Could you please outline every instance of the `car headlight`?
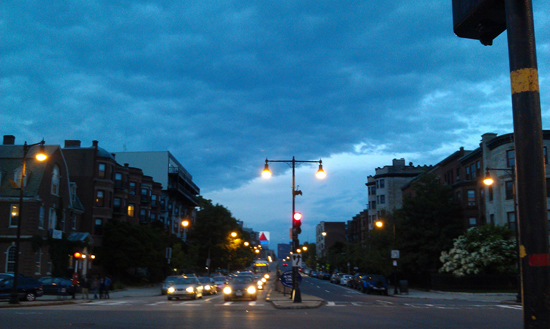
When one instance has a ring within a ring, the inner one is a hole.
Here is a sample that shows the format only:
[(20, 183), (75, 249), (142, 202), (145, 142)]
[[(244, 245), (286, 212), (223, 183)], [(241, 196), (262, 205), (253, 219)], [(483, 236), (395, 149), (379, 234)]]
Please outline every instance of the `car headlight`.
[(257, 283), (259, 286), (263, 285), (263, 283), (260, 279)]
[(206, 285), (205, 284), (204, 289), (209, 290), (211, 289), (211, 286), (210, 285)]
[(230, 294), (232, 292), (230, 287), (226, 286), (225, 288), (224, 286), (223, 292), (226, 294)]
[(267, 281), (266, 278), (262, 278), (261, 280), (262, 282), (266, 282)]
[(194, 288), (192, 287), (187, 287), (186, 290), (187, 292), (192, 293), (194, 292)]
[(174, 293), (175, 292), (175, 288), (173, 287), (169, 287), (167, 290), (168, 293)]
[(264, 278), (268, 279), (270, 277), (269, 274), (266, 273), (264, 276)]
[(249, 294), (254, 294), (256, 292), (256, 288), (254, 286), (250, 286), (247, 290)]

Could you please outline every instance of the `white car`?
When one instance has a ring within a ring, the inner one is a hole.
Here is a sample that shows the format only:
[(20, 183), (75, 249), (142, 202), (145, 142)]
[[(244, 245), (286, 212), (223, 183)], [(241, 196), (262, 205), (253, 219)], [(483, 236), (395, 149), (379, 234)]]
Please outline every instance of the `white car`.
[(350, 275), (343, 275), (340, 279), (340, 285), (344, 285), (347, 286), (349, 281), (351, 280), (352, 276)]

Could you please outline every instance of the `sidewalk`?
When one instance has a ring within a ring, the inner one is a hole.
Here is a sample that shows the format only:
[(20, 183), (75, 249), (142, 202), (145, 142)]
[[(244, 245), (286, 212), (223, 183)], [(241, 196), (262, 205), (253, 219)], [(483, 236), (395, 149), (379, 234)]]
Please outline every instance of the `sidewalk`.
[[(82, 294), (77, 294), (73, 300), (71, 295), (66, 296), (50, 295), (45, 295), (36, 298), (36, 300), (31, 302), (25, 301), (19, 301), (19, 304), (9, 304), (9, 299), (4, 299), (0, 300), (0, 308), (21, 307), (51, 306), (58, 305), (77, 304), (93, 302), (93, 292), (89, 292), (89, 299), (82, 299)], [(160, 295), (160, 289), (158, 285), (151, 287), (146, 287), (130, 288), (109, 292), (111, 299), (114, 299), (126, 297), (137, 297), (156, 296)]]
[[(274, 289), (274, 284), (270, 284), (267, 292), (266, 300), (272, 303), (275, 308), (280, 309), (305, 309), (318, 308), (325, 304), (325, 301), (321, 298), (305, 294), (301, 294), (302, 303), (295, 303), (288, 292), (284, 294), (281, 292)], [(287, 291), (291, 290), (287, 288)]]
[(463, 300), (485, 302), (496, 302), (508, 304), (514, 304), (521, 305), (521, 303), (516, 302), (517, 293), (476, 293), (456, 292), (434, 291), (433, 290), (427, 291), (413, 289), (409, 289), (409, 294), (393, 294), (393, 289), (390, 288), (389, 295), (398, 298), (407, 298), (428, 299), (451, 300)]

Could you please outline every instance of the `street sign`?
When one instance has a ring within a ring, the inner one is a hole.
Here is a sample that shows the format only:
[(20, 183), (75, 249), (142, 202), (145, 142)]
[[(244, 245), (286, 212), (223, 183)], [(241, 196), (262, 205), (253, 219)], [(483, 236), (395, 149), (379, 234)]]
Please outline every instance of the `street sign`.
[(302, 255), (300, 254), (293, 254), (292, 256), (291, 254), (292, 260), (292, 266), (295, 267), (301, 267), (302, 265)]
[(391, 253), (391, 258), (394, 259), (399, 259), (400, 257), (400, 255), (399, 250), (392, 250)]
[[(282, 273), (280, 278), (283, 285), (283, 286), (292, 288), (292, 278), (293, 272), (294, 271), (290, 270)], [(302, 278), (300, 274), (298, 272), (298, 283), (299, 285), (302, 281)]]

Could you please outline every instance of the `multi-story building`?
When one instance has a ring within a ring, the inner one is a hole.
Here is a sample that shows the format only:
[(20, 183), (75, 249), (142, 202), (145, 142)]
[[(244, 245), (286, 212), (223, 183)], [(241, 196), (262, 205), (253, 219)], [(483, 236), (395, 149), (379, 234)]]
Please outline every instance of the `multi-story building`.
[(364, 225), (370, 230), (372, 230), (374, 221), (384, 217), (387, 212), (391, 212), (402, 207), (402, 203), (403, 197), (401, 187), (403, 186), (419, 175), (431, 169), (431, 166), (415, 166), (411, 163), (408, 165), (405, 164), (405, 159), (393, 159), (391, 166), (386, 166), (375, 169), (375, 175), (367, 177), (368, 181), (366, 185), (368, 189), (368, 222)]
[(189, 173), (171, 153), (167, 151), (155, 151), (153, 152), (118, 152), (114, 153), (116, 157), (117, 161), (141, 168), (144, 174), (151, 176), (153, 180), (160, 183), (163, 188), (160, 203), (161, 207), (160, 211), (159, 220), (163, 222), (166, 227), (171, 227), (171, 232), (178, 235), (183, 238), (184, 230), (180, 224), (183, 219), (187, 219), (194, 223), (196, 215), (195, 207), (198, 207), (198, 195), (201, 193), (199, 187), (192, 181), (192, 177)]
[[(15, 244), (18, 222), (20, 218), (20, 253), (18, 265), (18, 272), (26, 276), (33, 276), (38, 277), (51, 274), (53, 266), (63, 266), (59, 264), (52, 264), (49, 251), (49, 241), (75, 236), (84, 239), (88, 236), (84, 234), (74, 234), (82, 228), (80, 219), (83, 214), (84, 209), (77, 195), (77, 185), (69, 179), (69, 169), (60, 145), (45, 145), (46, 160), (41, 162), (34, 158), (39, 148), (38, 146), (30, 148), (26, 160), (25, 180), (21, 182), (21, 177), (23, 161), (23, 145), (15, 145), (15, 137), (11, 135), (5, 135), (0, 152), (0, 272), (13, 272), (15, 264)], [(25, 187), (21, 206), (20, 202), (21, 184)], [(63, 271), (67, 269), (63, 268), (55, 271)]]
[(329, 248), (333, 246), (336, 242), (340, 242), (344, 243), (348, 242), (346, 238), (346, 222), (327, 222), (321, 221), (316, 227), (316, 253), (318, 258), (325, 257), (328, 253)]

